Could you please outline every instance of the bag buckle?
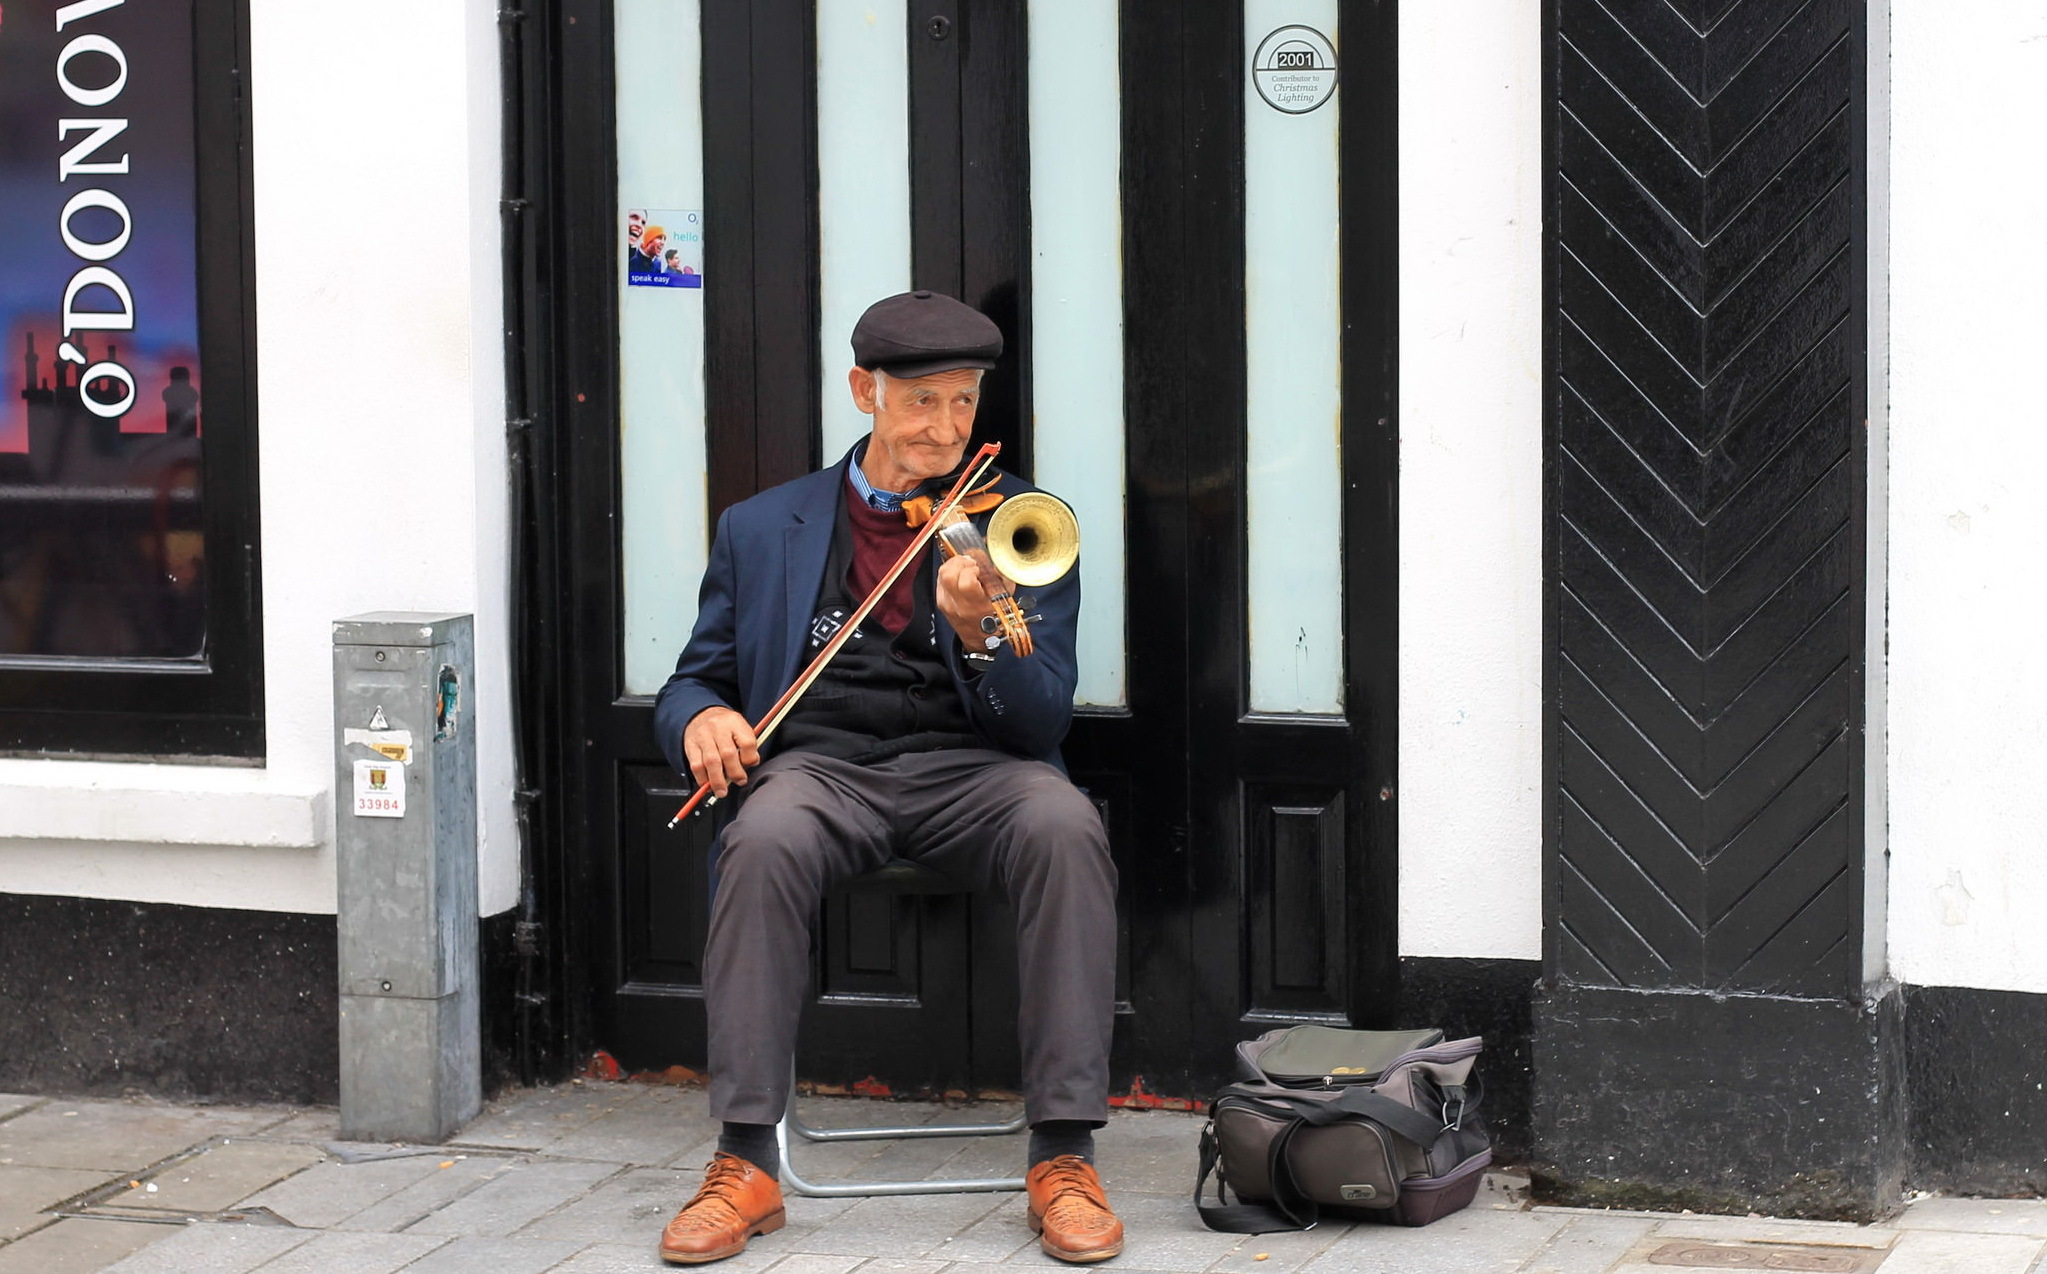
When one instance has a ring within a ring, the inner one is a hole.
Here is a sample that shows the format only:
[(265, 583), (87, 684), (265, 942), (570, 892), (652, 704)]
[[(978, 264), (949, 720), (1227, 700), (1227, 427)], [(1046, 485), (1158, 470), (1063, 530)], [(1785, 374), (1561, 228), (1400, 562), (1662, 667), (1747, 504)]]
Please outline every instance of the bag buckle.
[(1452, 1101), (1446, 1100), (1443, 1105), (1443, 1126), (1445, 1130), (1461, 1130), (1461, 1122), (1466, 1109), (1466, 1099), (1461, 1095), (1455, 1099), (1457, 1112), (1454, 1118), (1449, 1114)]

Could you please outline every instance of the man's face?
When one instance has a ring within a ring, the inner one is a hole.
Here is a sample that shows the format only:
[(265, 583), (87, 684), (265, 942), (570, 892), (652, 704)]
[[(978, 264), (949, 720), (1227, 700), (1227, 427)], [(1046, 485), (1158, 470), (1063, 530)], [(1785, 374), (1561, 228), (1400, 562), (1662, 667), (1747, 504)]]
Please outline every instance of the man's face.
[(644, 235), (642, 242), (642, 252), (650, 258), (659, 258), (665, 243), (665, 237), (661, 232)]
[(857, 406), (873, 415), (873, 434), (867, 465), (871, 478), (878, 467), (893, 475), (891, 490), (907, 490), (917, 483), (949, 473), (959, 464), (971, 435), (980, 396), (981, 371), (974, 369), (958, 369), (915, 378), (886, 377), (881, 401), (877, 400), (874, 374), (855, 368), (850, 377)]

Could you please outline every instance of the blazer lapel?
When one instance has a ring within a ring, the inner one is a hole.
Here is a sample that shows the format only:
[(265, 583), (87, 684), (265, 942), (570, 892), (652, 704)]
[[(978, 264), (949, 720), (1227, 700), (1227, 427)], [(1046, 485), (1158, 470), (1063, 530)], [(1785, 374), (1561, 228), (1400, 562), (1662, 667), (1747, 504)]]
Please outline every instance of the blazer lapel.
[(786, 619), (784, 659), (777, 687), (786, 689), (797, 677), (832, 539), (836, 502), (827, 502), (821, 510), (814, 507), (796, 512), (794, 522), (785, 529), (785, 581)]
[(839, 462), (800, 479), (792, 512), (793, 522), (785, 528), (785, 647), (781, 673), (774, 692), (777, 696), (795, 681), (803, 659), (816, 600), (830, 550), (847, 465), (858, 448), (857, 443)]

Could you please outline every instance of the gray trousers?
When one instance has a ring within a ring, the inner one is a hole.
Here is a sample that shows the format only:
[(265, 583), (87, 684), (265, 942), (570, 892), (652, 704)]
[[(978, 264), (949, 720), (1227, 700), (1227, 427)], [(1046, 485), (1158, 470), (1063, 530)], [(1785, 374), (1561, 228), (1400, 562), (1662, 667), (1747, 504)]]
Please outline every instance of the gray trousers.
[(705, 958), (711, 1115), (727, 1122), (775, 1123), (787, 1106), (798, 1024), (810, 972), (810, 934), (823, 897), (834, 885), (901, 857), (941, 870), (970, 888), (1001, 890), (1016, 912), (1021, 996), (1019, 1023), (1027, 1120), (1106, 1120), (1116, 952), (1115, 872), (1097, 809), (1053, 766), (990, 750), (965, 749), (913, 754), (867, 767), (804, 752), (775, 755), (751, 773), (746, 800), (724, 832)]

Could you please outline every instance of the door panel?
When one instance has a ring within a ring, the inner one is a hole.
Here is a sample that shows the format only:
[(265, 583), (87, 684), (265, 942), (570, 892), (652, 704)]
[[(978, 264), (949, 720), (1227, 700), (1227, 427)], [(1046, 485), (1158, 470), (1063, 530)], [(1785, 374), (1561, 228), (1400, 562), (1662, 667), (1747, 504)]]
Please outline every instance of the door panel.
[(826, 1), (816, 5), (818, 94), (831, 107), (818, 118), (818, 211), (820, 246), (820, 390), (823, 415), (821, 458), (829, 461), (842, 455), (867, 431), (868, 419), (854, 407), (844, 385), (850, 333), (860, 314), (876, 299), (911, 289), (907, 0), (874, 0), (856, 5)]
[(1348, 1003), (1345, 953), (1348, 947), (1343, 901), (1347, 895), (1345, 795), (1341, 789), (1253, 786), (1248, 789), (1248, 823), (1245, 856), (1247, 927), (1246, 992), (1247, 1016), (1264, 1020), (1347, 1019)]

